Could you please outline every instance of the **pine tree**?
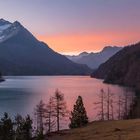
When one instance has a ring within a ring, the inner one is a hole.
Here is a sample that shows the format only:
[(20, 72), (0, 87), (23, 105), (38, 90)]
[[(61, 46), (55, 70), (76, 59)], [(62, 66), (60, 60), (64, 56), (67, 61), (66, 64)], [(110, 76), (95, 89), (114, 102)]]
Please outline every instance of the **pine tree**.
[(24, 120), (24, 118), (21, 117), (23, 116), (17, 115), (15, 119), (16, 131), (16, 140), (31, 140), (32, 136), (32, 130), (31, 132), (32, 128), (32, 121), (29, 115), (27, 115), (27, 116)]
[(15, 138), (17, 140), (21, 140), (23, 136), (22, 135), (23, 132), (21, 131), (23, 131), (22, 128), (23, 119), (21, 115), (17, 115), (15, 118), (15, 128), (16, 126), (15, 135), (16, 133)]
[(86, 111), (84, 106), (82, 97), (80, 96), (79, 95), (75, 105), (74, 104), (74, 108), (72, 112), (71, 113), (70, 121), (71, 121), (70, 125), (68, 126), (71, 128), (76, 128), (84, 126), (88, 123), (88, 119)]
[(12, 123), (12, 121), (9, 117), (7, 113), (4, 113), (4, 117), (1, 119), (0, 124), (0, 140), (13, 140), (14, 138), (13, 121)]

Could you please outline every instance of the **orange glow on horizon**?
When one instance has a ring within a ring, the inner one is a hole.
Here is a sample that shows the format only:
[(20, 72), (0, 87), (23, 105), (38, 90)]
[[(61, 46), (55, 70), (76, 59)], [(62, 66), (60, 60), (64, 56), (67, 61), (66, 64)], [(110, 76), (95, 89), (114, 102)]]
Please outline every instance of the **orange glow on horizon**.
[[(77, 54), (84, 51), (91, 52), (95, 52), (99, 51), (105, 47), (106, 46), (110, 46), (108, 45), (115, 46), (124, 46), (130, 44), (137, 43), (135, 42), (139, 41), (139, 34), (133, 33), (106, 33), (102, 34), (84, 34), (86, 35), (80, 34), (76, 34), (58, 35), (50, 35), (52, 36), (44, 35), (37, 35), (37, 38), (42, 41), (43, 41), (49, 45), (49, 47), (58, 52), (64, 54)], [(134, 34), (133, 35), (133, 36), (130, 35)]]

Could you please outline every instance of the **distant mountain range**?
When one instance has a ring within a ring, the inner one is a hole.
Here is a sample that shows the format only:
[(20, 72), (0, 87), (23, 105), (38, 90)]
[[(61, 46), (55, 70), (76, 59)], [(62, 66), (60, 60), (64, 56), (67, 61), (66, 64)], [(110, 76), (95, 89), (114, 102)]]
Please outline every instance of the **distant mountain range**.
[(91, 52), (93, 53), (82, 52), (81, 54), (77, 55), (69, 56), (71, 55), (67, 55), (65, 56), (74, 62), (80, 64), (85, 64), (89, 66), (89, 67), (93, 69), (97, 69), (99, 66), (101, 64), (108, 60), (109, 58), (122, 49), (122, 47), (118, 47), (114, 46), (115, 47), (108, 46), (104, 48), (101, 52), (95, 53)]
[(117, 53), (113, 56), (106, 62), (100, 66), (97, 70), (93, 72), (92, 77), (104, 79), (105, 82), (110, 83), (123, 85), (128, 86), (136, 87), (137, 90), (138, 88), (140, 92), (140, 43), (139, 43), (129, 46), (126, 47)]
[(79, 64), (77, 64), (71, 61), (64, 56), (52, 50), (48, 45), (43, 42), (38, 41), (32, 34), (17, 21), (13, 23), (10, 22), (3, 19), (0, 19), (0, 71), (1, 71), (3, 75), (84, 75), (89, 74), (91, 70), (88, 66)]

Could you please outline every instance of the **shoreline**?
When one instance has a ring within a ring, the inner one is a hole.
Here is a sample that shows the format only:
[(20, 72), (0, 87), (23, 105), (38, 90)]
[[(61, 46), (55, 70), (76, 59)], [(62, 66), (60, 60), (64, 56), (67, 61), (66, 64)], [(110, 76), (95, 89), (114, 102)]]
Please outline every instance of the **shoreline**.
[(0, 78), (0, 82), (4, 82), (6, 80), (4, 78)]

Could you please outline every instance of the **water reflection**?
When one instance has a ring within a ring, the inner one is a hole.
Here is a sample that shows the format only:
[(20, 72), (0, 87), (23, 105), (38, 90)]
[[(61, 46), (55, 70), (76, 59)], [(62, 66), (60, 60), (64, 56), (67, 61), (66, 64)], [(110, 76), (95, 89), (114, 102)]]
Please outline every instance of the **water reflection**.
[[(124, 87), (122, 87), (115, 85), (111, 85), (105, 84), (100, 80), (99, 80), (85, 76), (15, 76), (17, 77), (11, 76), (13, 77), (5, 77), (7, 78), (5, 82), (1, 83), (0, 84), (0, 114), (3, 114), (3, 112), (9, 112), (11, 116), (12, 115), (16, 115), (18, 113), (22, 115), (31, 114), (29, 115), (33, 116), (33, 111), (35, 107), (35, 106), (41, 99), (45, 102), (47, 102), (48, 101), (50, 96), (52, 96), (57, 88), (63, 93), (64, 93), (65, 98), (69, 110), (72, 110), (73, 105), (78, 95), (82, 95), (86, 109), (90, 120), (94, 120), (96, 118), (97, 110), (96, 111), (93, 103), (97, 101), (98, 99), (98, 95), (100, 91), (102, 88), (106, 91), (109, 87), (112, 93), (117, 94), (115, 95), (122, 94), (123, 94), (124, 90)], [(131, 91), (129, 90), (129, 92), (133, 92)]]

